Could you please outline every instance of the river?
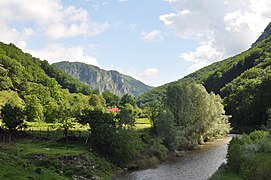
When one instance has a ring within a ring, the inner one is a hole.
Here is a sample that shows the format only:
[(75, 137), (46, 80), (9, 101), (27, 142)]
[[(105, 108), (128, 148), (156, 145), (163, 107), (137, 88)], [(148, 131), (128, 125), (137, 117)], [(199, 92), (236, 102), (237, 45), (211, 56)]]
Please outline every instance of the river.
[(114, 180), (203, 180), (207, 179), (213, 175), (213, 174), (223, 162), (226, 162), (227, 146), (228, 143), (231, 139), (231, 137), (225, 137), (227, 138), (217, 140), (212, 143), (208, 143), (200, 146), (200, 149), (187, 152), (184, 156), (172, 158), (166, 161), (161, 164), (156, 168), (124, 173), (114, 178)]

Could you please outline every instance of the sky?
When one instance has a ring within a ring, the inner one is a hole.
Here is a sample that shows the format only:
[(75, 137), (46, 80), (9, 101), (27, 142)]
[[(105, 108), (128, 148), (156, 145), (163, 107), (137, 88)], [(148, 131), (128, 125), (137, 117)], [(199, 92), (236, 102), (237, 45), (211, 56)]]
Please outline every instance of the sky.
[(266, 0), (0, 0), (0, 41), (14, 44), (23, 50), (43, 60), (47, 60), (50, 64), (60, 61), (77, 61), (97, 66), (107, 70), (116, 70), (124, 74), (129, 75), (151, 86), (157, 86), (180, 79), (184, 76), (216, 61), (222, 60), (248, 49), (257, 39), (271, 20), (271, 0)]

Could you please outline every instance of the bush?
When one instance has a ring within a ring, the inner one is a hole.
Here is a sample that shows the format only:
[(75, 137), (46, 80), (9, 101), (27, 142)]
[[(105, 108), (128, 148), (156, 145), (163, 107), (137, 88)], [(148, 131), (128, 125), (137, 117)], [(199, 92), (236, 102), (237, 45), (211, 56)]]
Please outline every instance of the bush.
[(243, 139), (245, 142), (246, 143), (250, 144), (254, 144), (259, 142), (263, 140), (265, 138), (271, 135), (270, 134), (270, 133), (266, 131), (258, 130), (256, 130), (254, 131), (248, 135), (244, 135)]
[(228, 166), (231, 171), (238, 174), (245, 179), (270, 179), (271, 175), (271, 144), (270, 137), (271, 139), (270, 133), (263, 131), (255, 131), (248, 135), (244, 135), (240, 138), (235, 138), (229, 143), (227, 158), (228, 158)]
[(119, 130), (118, 133), (115, 134), (114, 142), (112, 142), (111, 150), (110, 150), (112, 155), (109, 158), (116, 164), (120, 166), (123, 166), (137, 154), (143, 149), (143, 144), (138, 135), (134, 131), (126, 130)]
[(241, 162), (242, 162), (241, 160), (243, 156), (243, 154), (240, 143), (242, 141), (237, 137), (235, 138), (233, 138), (230, 143), (228, 148), (228, 152), (227, 156), (228, 164), (230, 168), (233, 172), (239, 172), (241, 167), (240, 161)]

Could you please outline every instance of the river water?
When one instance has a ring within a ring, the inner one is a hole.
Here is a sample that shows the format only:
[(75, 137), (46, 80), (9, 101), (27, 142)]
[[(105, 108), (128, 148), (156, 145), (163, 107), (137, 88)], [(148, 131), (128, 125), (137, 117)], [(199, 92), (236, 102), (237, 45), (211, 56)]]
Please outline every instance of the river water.
[(200, 149), (187, 152), (184, 156), (180, 157), (172, 158), (161, 164), (156, 168), (136, 171), (122, 174), (114, 178), (114, 180), (203, 180), (207, 179), (213, 175), (221, 164), (226, 161), (227, 147), (228, 142), (231, 140), (231, 137), (225, 137), (227, 138), (216, 140), (215, 142), (200, 146)]

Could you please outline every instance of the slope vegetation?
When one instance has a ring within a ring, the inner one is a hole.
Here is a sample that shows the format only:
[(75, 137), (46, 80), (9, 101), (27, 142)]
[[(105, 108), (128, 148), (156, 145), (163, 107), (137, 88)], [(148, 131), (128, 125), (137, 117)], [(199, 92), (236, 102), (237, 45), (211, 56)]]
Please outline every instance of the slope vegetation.
[[(248, 50), (240, 54), (222, 61), (214, 63), (195, 72), (177, 81), (155, 88), (139, 97), (138, 101), (139, 105), (143, 106), (147, 102), (151, 101), (155, 99), (161, 100), (165, 95), (166, 89), (170, 84), (183, 83), (189, 83), (194, 82), (203, 84), (208, 91), (220, 94), (224, 101), (227, 114), (232, 115), (231, 122), (234, 128), (243, 131), (247, 131), (258, 128), (266, 123), (267, 117), (267, 111), (271, 106), (271, 49), (271, 38), (269, 35), (268, 38), (260, 39)], [(266, 28), (264, 34), (267, 35), (271, 28)]]

